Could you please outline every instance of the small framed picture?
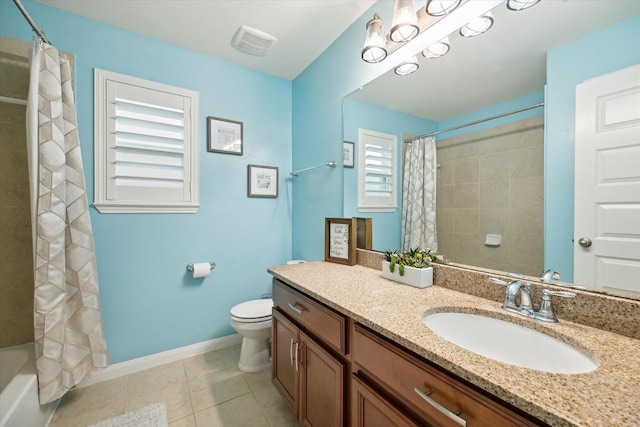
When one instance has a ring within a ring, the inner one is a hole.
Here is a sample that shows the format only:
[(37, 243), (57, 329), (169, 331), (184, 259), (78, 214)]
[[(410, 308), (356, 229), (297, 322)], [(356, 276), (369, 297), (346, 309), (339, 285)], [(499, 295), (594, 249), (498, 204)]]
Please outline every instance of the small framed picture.
[(356, 236), (357, 218), (325, 218), (325, 261), (349, 265), (356, 265)]
[(253, 197), (278, 198), (278, 167), (263, 166), (257, 165), (248, 165), (248, 197)]
[(354, 142), (343, 141), (343, 166), (346, 168), (354, 168), (354, 150), (355, 146)]
[(207, 119), (207, 126), (208, 142), (207, 151), (229, 154), (239, 155), (243, 155), (243, 123), (241, 122), (218, 118), (209, 116)]

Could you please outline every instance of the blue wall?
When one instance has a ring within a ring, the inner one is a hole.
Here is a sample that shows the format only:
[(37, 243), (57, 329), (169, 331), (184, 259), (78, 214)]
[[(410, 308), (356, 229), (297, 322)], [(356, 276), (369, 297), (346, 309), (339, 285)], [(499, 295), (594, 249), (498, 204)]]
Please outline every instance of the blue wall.
[(547, 78), (545, 120), (545, 182), (544, 186), (545, 202), (545, 268), (555, 268), (561, 272), (564, 280), (573, 281), (573, 240), (574, 196), (575, 87), (585, 80), (640, 63), (640, 15), (622, 22), (550, 51), (547, 56)]
[(372, 239), (374, 250), (399, 250), (401, 246), (401, 227), (402, 161), (402, 132), (420, 136), (433, 131), (438, 128), (436, 123), (425, 119), (391, 110), (346, 97), (343, 104), (344, 140), (356, 142), (355, 164), (358, 160), (357, 154), (358, 128), (395, 135), (398, 142), (398, 180), (396, 188), (398, 199), (398, 208), (393, 212), (386, 213), (364, 212), (358, 212), (358, 167), (344, 169), (344, 217), (371, 217), (373, 225)]
[[(257, 297), (270, 290), (270, 277), (266, 271), (268, 266), (282, 264), (291, 257), (292, 201), (290, 181), (285, 179), (291, 169), (292, 83), (288, 81), (35, 3), (23, 0), (25, 7), (57, 48), (75, 53), (76, 64), (76, 93), (79, 129), (89, 201), (93, 202), (93, 69), (98, 68), (199, 91), (200, 210), (195, 214), (100, 214), (93, 208), (91, 213), (95, 237), (104, 323), (110, 359), (114, 363), (234, 333), (229, 323), (229, 309), (236, 303)], [(206, 152), (206, 119), (208, 115), (242, 121), (244, 125), (244, 156), (238, 156)], [(280, 196), (276, 199), (247, 198), (247, 167), (248, 163), (280, 167)], [(3, 0), (0, 4), (0, 35), (31, 42), (33, 33), (12, 2)], [(194, 280), (185, 273), (187, 263), (211, 260), (218, 264), (210, 277)]]
[(366, 83), (384, 73), (389, 65), (384, 63), (372, 65), (364, 63), (359, 56), (363, 45), (365, 24), (373, 15), (374, 11), (378, 12), (386, 22), (391, 22), (393, 2), (379, 1), (350, 26), (328, 49), (293, 81), (293, 168), (298, 169), (336, 159), (339, 165), (336, 169), (323, 168), (296, 177), (293, 182), (293, 257), (311, 260), (324, 259), (324, 217), (343, 217), (343, 182), (342, 159), (343, 134), (342, 123), (342, 101), (344, 97)]

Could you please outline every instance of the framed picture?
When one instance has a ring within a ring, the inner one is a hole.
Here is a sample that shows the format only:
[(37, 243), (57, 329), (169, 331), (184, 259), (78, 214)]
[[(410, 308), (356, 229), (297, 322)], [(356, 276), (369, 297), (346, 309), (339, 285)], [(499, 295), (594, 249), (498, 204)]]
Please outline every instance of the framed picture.
[(229, 154), (239, 155), (243, 155), (243, 123), (241, 122), (223, 119), (209, 116), (207, 119), (207, 126), (208, 142), (207, 151)]
[(354, 142), (343, 141), (343, 166), (346, 168), (354, 168), (354, 152), (355, 146)]
[(278, 167), (263, 166), (257, 165), (248, 165), (248, 197), (255, 197), (278, 198)]
[(351, 265), (356, 264), (356, 236), (357, 218), (325, 218), (325, 261), (328, 261), (342, 264)]

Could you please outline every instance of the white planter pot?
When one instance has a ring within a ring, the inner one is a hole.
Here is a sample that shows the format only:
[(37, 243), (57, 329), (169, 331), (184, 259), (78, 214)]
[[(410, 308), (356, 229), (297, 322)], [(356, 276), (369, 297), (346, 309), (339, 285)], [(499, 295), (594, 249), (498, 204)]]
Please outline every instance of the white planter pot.
[(405, 266), (404, 269), (404, 274), (400, 277), (399, 270), (399, 266), (395, 265), (394, 272), (389, 271), (389, 261), (382, 261), (382, 267), (383, 277), (392, 280), (418, 288), (424, 288), (433, 285), (433, 267), (425, 268), (417, 268)]

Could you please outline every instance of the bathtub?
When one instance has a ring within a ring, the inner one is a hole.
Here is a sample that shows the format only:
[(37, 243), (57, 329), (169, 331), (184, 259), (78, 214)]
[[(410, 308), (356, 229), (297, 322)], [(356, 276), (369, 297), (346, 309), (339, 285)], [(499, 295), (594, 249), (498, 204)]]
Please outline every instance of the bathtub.
[(22, 345), (0, 349), (0, 427), (19, 427), (23, 426), (36, 427), (46, 427), (54, 413), (59, 401), (40, 406), (38, 398), (38, 389), (36, 373), (34, 343), (28, 343)]

